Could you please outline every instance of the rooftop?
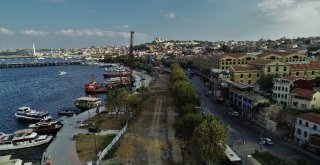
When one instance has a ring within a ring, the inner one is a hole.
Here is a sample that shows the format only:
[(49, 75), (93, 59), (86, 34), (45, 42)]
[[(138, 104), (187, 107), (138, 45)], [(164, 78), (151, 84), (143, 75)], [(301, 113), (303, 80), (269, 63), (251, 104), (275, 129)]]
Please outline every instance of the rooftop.
[(292, 93), (293, 94), (304, 97), (309, 97), (307, 98), (314, 96), (312, 95), (316, 92), (313, 90), (307, 89), (297, 88), (293, 90)]
[(290, 64), (290, 69), (293, 70), (311, 70), (320, 69), (320, 61), (310, 61), (310, 63), (304, 64)]
[(320, 115), (315, 113), (307, 113), (299, 115), (299, 118), (301, 118), (308, 121), (315, 123), (320, 125)]
[(231, 66), (234, 72), (250, 71), (259, 71), (261, 70), (256, 67), (257, 66), (251, 65), (242, 65), (240, 66)]

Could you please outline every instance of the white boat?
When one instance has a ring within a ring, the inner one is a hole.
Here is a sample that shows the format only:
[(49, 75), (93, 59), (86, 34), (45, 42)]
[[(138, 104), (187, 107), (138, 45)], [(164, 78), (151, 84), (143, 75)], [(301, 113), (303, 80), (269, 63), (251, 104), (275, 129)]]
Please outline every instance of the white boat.
[(23, 130), (19, 130), (15, 132), (12, 134), (8, 134), (0, 133), (0, 151), (11, 150), (26, 148), (33, 147), (45, 144), (51, 141), (52, 140), (52, 136), (44, 135), (39, 135), (31, 129), (25, 129)]
[(57, 75), (62, 76), (67, 74), (67, 72), (63, 71), (59, 71), (59, 74)]
[(42, 121), (40, 120), (47, 121), (52, 119), (52, 118), (49, 114), (48, 112), (41, 112), (33, 110), (32, 111), (30, 107), (23, 106), (23, 107), (18, 108), (17, 112), (13, 115), (15, 115), (17, 119), (21, 120), (30, 121)]

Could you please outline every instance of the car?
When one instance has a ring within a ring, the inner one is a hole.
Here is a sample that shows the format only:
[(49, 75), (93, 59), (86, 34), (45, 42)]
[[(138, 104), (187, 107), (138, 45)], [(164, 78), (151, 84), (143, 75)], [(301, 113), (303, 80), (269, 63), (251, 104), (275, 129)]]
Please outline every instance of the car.
[(259, 139), (259, 144), (262, 144), (270, 146), (274, 145), (273, 141), (269, 138), (263, 138), (265, 137)]
[(234, 112), (230, 112), (228, 113), (232, 116), (238, 117), (239, 115), (240, 114), (236, 111), (232, 111)]
[(88, 161), (84, 164), (87, 165), (96, 165), (98, 164), (94, 161)]
[(90, 133), (98, 133), (102, 131), (98, 128), (93, 126), (94, 127), (89, 127), (88, 130)]

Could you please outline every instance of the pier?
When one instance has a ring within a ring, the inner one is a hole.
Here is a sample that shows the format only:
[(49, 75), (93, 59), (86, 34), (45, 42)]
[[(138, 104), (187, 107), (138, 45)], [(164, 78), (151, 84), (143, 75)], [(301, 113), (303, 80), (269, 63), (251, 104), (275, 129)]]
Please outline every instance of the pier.
[(71, 61), (67, 62), (39, 62), (23, 63), (12, 63), (10, 64), (0, 63), (0, 68), (14, 68), (31, 67), (36, 67), (53, 66), (57, 66), (74, 65), (79, 65), (82, 63), (79, 61)]

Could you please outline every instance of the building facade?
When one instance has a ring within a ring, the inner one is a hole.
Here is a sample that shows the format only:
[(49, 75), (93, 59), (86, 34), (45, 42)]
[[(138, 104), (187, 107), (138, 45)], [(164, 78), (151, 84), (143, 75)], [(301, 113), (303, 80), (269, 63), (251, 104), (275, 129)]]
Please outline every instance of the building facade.
[(295, 109), (299, 109), (303, 110), (316, 108), (320, 108), (320, 92), (316, 91), (319, 89), (314, 90), (308, 89), (297, 88), (293, 90), (292, 91), (290, 95), (290, 106), (288, 107)]
[(295, 142), (299, 144), (300, 145), (306, 144), (310, 142), (310, 140), (314, 142), (315, 138), (320, 136), (320, 116), (319, 114), (311, 113), (306, 113), (298, 116), (295, 125), (295, 129), (294, 138)]

